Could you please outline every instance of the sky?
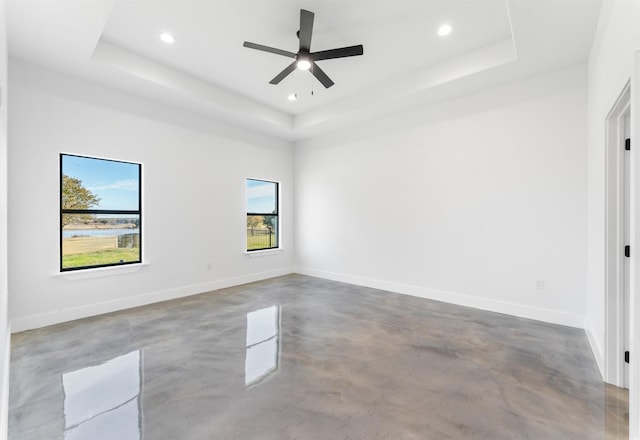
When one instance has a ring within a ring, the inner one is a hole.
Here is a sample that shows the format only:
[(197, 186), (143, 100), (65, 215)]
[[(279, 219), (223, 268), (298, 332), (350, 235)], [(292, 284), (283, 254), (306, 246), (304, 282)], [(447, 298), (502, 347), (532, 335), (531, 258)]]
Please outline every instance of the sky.
[(272, 213), (277, 210), (277, 199), (276, 195), (277, 189), (277, 183), (257, 180), (247, 179), (246, 192), (247, 190), (247, 212), (252, 213)]
[[(84, 187), (102, 199), (96, 209), (138, 210), (139, 169), (137, 164), (67, 155), (63, 155), (62, 169), (65, 175), (79, 179)], [(246, 189), (247, 193), (247, 212), (264, 213), (271, 213), (277, 210), (277, 183), (259, 180), (247, 179)]]
[(139, 165), (129, 163), (67, 155), (63, 155), (62, 170), (65, 175), (79, 179), (84, 187), (101, 198), (100, 205), (93, 208), (97, 209), (137, 210), (139, 201), (138, 197), (139, 183)]

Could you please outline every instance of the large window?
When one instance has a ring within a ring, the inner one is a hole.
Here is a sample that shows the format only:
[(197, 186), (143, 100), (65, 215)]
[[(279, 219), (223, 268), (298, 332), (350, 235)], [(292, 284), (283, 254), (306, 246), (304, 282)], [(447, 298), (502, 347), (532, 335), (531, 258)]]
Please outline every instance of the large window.
[(278, 183), (269, 181), (251, 179), (247, 179), (246, 185), (247, 199), (247, 251), (251, 251), (278, 248), (279, 244), (278, 196)]
[(63, 154), (60, 154), (60, 263), (62, 271), (137, 263), (141, 262), (141, 164)]

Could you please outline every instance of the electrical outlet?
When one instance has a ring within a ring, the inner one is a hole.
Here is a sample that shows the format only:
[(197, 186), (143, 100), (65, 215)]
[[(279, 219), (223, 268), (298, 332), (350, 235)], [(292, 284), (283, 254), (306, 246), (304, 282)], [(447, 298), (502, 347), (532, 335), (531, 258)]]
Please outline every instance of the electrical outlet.
[(536, 280), (536, 289), (539, 290), (544, 290), (545, 288), (545, 282), (543, 279), (540, 279)]

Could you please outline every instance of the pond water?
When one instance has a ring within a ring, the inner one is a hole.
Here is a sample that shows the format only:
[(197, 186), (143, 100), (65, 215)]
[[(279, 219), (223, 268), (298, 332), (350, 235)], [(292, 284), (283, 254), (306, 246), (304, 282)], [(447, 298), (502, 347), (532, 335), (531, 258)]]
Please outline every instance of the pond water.
[(74, 230), (72, 229), (68, 229), (63, 230), (63, 238), (67, 238), (79, 236), (88, 236), (92, 237), (103, 236), (109, 236), (131, 234), (140, 234), (140, 229), (116, 228), (118, 229), (78, 229)]

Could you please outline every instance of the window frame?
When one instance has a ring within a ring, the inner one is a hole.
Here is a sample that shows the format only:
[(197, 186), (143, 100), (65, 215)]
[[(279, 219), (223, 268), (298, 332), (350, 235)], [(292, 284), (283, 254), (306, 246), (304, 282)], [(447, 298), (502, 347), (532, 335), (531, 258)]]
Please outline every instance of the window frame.
[[(142, 199), (142, 164), (138, 162), (132, 162), (121, 160), (67, 153), (59, 153), (59, 265), (60, 272), (65, 272), (130, 265), (143, 263), (142, 255), (143, 239), (142, 230), (143, 232)], [(91, 214), (130, 215), (137, 215), (139, 222), (139, 248), (137, 261), (132, 261), (63, 268), (63, 214)], [(121, 163), (138, 166), (138, 210), (91, 209), (63, 209), (62, 205), (63, 199), (63, 160), (64, 156)]]
[[(244, 239), (245, 245), (245, 252), (249, 253), (256, 252), (273, 251), (281, 248), (280, 244), (281, 240), (280, 235), (281, 231), (280, 224), (280, 182), (271, 180), (248, 177), (245, 180), (245, 204), (246, 218), (250, 216), (268, 216), (275, 217), (275, 229), (276, 241), (275, 246), (260, 248), (248, 249), (247, 245), (246, 224), (246, 219), (245, 221), (245, 235)], [(276, 213), (269, 213), (249, 212), (248, 207), (248, 200), (246, 190), (248, 181), (254, 181), (275, 184), (275, 203)]]

